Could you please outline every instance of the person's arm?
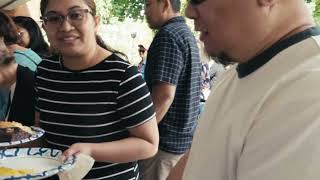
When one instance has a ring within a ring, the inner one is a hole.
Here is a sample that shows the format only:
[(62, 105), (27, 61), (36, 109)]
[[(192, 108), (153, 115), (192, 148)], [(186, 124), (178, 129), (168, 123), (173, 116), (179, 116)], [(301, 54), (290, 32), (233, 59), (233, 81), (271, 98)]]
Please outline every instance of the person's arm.
[(40, 127), (40, 113), (39, 112), (35, 112), (35, 125), (36, 127)]
[(178, 162), (170, 172), (169, 176), (168, 176), (167, 180), (182, 180), (183, 175), (188, 159), (189, 155), (189, 151), (185, 153), (185, 154)]
[(152, 87), (152, 98), (155, 108), (156, 113), (157, 123), (160, 123), (170, 107), (174, 99), (176, 88), (175, 86), (168, 83), (160, 82), (157, 83), (157, 84)]
[(150, 69), (145, 73), (150, 73), (149, 80), (152, 91), (151, 93), (157, 115), (157, 122), (160, 123), (163, 119), (168, 111), (174, 100), (175, 95), (177, 86), (179, 82), (181, 72), (183, 68), (185, 62), (182, 54), (181, 47), (177, 43), (176, 39), (173, 35), (163, 31), (157, 34), (153, 43), (152, 50), (149, 51), (148, 58), (152, 62), (148, 64)]
[(152, 119), (145, 123), (137, 127), (133, 128), (129, 130), (131, 137), (116, 141), (103, 143), (78, 143), (71, 146), (68, 150), (64, 152), (64, 158), (70, 156), (74, 154), (81, 153), (86, 154), (92, 157), (97, 161), (103, 162), (107, 162), (124, 163), (144, 159), (151, 157), (155, 155), (158, 149), (159, 135), (155, 116)]
[[(40, 111), (38, 107), (38, 96), (37, 83), (36, 83), (34, 85), (34, 95), (35, 107), (34, 124), (35, 122), (34, 126), (36, 127), (40, 127), (40, 114), (39, 110)], [(47, 146), (47, 142), (46, 144), (45, 140), (43, 136), (41, 138), (37, 140), (32, 142), (30, 146), (33, 147), (45, 147)], [(36, 79), (35, 81), (36, 82)]]
[(35, 125), (36, 127), (40, 127), (40, 109), (38, 107), (38, 91), (37, 78), (37, 74), (35, 75), (34, 86), (34, 99), (35, 105), (34, 103), (35, 109), (35, 121), (34, 119)]

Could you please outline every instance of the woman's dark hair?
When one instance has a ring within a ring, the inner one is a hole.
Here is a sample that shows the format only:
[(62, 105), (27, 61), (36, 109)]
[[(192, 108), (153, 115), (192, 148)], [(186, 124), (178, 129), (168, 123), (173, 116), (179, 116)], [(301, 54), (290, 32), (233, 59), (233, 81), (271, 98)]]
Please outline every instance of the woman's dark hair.
[[(102, 38), (98, 35), (96, 35), (96, 41), (99, 46), (113, 53), (121, 55), (125, 58), (127, 59), (127, 56), (125, 54), (118, 51), (105, 44), (105, 43)], [(91, 12), (91, 14), (95, 16), (96, 14), (96, 5), (94, 0), (83, 0), (88, 6), (90, 8)], [(48, 5), (50, 0), (41, 0), (40, 7), (41, 15), (44, 16)]]
[(30, 17), (20, 16), (16, 16), (18, 17), (14, 17), (13, 20), (16, 24), (16, 25), (21, 27), (27, 30), (28, 33), (30, 38), (30, 42), (27, 46), (26, 48), (30, 48), (31, 49), (35, 52), (40, 55), (48, 55), (49, 53), (49, 47), (44, 38), (40, 28), (36, 21), (34, 20)]
[[(95, 15), (96, 15), (96, 5), (94, 0), (83, 0), (88, 6), (90, 9), (92, 14)], [(41, 0), (40, 7), (41, 15), (44, 16), (45, 14), (45, 12), (49, 3), (49, 0)]]
[(15, 44), (19, 42), (19, 38), (17, 28), (15, 25), (15, 24), (11, 18), (2, 11), (0, 11), (0, 35), (4, 37), (4, 41), (6, 44), (7, 45)]

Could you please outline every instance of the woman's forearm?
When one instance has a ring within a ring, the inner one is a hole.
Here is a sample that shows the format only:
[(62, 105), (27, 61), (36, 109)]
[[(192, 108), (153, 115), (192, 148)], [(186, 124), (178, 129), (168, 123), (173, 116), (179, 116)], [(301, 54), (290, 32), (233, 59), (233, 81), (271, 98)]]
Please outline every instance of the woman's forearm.
[(91, 152), (90, 156), (92, 156), (96, 161), (105, 162), (124, 163), (138, 160), (145, 159), (151, 157), (155, 155), (158, 149), (158, 145), (139, 138), (134, 137), (130, 137), (125, 139), (111, 142), (102, 143), (88, 144), (91, 148)]
[(129, 129), (130, 137), (119, 140), (109, 142), (99, 143), (77, 143), (72, 145), (69, 149), (64, 152), (64, 157), (68, 157), (77, 153), (83, 153), (93, 157), (96, 161), (103, 162), (125, 163), (148, 158), (153, 156), (157, 153), (159, 141), (159, 134), (155, 116), (152, 119), (137, 127)]

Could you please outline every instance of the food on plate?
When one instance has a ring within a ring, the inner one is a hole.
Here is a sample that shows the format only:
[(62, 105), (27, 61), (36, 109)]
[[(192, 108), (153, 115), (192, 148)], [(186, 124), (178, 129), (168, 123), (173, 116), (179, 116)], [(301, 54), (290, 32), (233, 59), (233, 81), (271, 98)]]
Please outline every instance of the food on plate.
[(29, 174), (33, 172), (33, 170), (23, 169), (13, 169), (5, 167), (0, 167), (0, 176), (16, 176)]
[(0, 142), (10, 142), (17, 141), (31, 137), (34, 133), (31, 129), (30, 127), (24, 126), (20, 123), (12, 121), (13, 122), (7, 121), (1, 121), (0, 124)]

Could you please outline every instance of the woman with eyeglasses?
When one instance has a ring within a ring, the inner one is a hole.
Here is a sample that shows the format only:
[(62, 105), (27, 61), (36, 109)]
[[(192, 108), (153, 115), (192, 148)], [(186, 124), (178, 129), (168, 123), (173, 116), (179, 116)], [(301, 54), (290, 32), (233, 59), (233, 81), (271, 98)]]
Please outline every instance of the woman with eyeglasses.
[(36, 21), (30, 17), (22, 16), (15, 16), (17, 17), (13, 17), (13, 21), (14, 21), (18, 29), (19, 34), (21, 41), (20, 40), (20, 45), (26, 48), (30, 48), (40, 56), (45, 57), (49, 56), (49, 47), (46, 41), (45, 41), (40, 28)]
[(103, 44), (97, 36), (99, 19), (96, 15), (96, 8), (94, 0), (71, 0), (65, 1), (41, 0), (41, 18), (50, 43), (60, 54), (59, 58), (49, 59), (44, 59), (40, 64), (35, 78), (36, 84), (35, 88), (37, 93), (36, 100), (36, 121), (46, 132), (45, 140), (50, 148), (64, 150), (64, 158), (80, 153), (88, 155), (94, 158), (96, 162), (94, 166), (84, 179), (115, 179), (120, 180), (139, 179), (139, 170), (137, 160), (149, 158), (157, 152), (159, 137), (152, 100), (147, 87), (136, 67), (131, 65), (108, 48), (104, 48)]

